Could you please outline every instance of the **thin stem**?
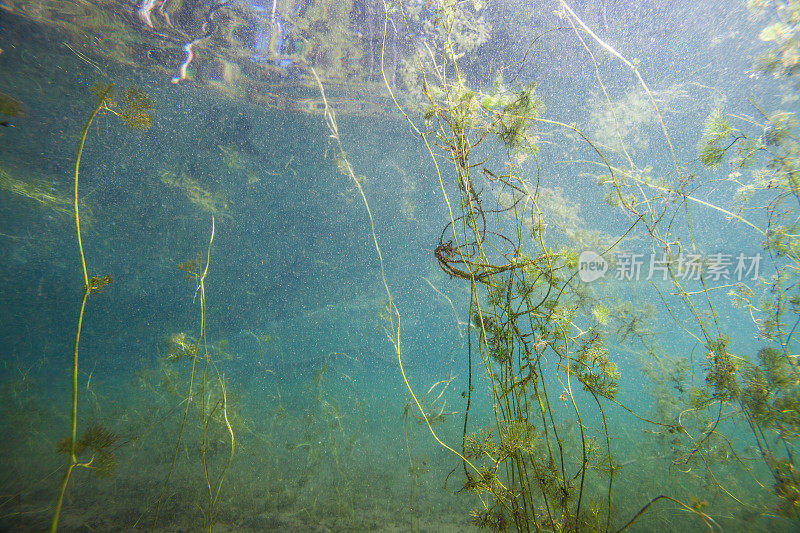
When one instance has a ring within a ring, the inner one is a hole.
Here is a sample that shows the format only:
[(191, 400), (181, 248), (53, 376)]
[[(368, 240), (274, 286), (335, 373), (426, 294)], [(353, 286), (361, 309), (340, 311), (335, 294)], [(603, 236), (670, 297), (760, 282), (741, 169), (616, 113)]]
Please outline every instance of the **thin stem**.
[(51, 533), (56, 531), (65, 494), (71, 473), (77, 462), (75, 453), (77, 434), (78, 377), (79, 346), (80, 336), (86, 301), (91, 291), (82, 244), (80, 227), (78, 190), (79, 182), (79, 168), (83, 150), (88, 131), (93, 121), (98, 114), (106, 105), (106, 101), (114, 85), (108, 85), (98, 98), (97, 103), (84, 124), (79, 137), (79, 141), (76, 153), (74, 169), (74, 184), (73, 207), (77, 242), (84, 284), (83, 291), (76, 328), (73, 349), (71, 384), (70, 444), (70, 449), (67, 465), (56, 502), (50, 528)]

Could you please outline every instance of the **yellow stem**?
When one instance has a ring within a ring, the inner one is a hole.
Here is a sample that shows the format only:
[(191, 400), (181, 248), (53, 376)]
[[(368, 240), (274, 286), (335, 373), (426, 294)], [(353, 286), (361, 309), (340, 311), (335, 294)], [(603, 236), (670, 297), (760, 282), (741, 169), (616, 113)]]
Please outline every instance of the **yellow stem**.
[(80, 336), (86, 301), (91, 291), (82, 244), (80, 227), (78, 187), (79, 183), (79, 168), (83, 150), (88, 131), (93, 121), (100, 111), (105, 106), (106, 100), (113, 86), (109, 85), (99, 97), (96, 105), (84, 124), (79, 137), (79, 141), (76, 153), (74, 169), (74, 185), (73, 208), (77, 242), (83, 278), (83, 292), (75, 334), (73, 349), (71, 384), (70, 446), (70, 451), (66, 468), (55, 506), (50, 528), (50, 532), (55, 532), (57, 528), (64, 497), (71, 473), (77, 462), (75, 452), (77, 433), (78, 370), (78, 352)]

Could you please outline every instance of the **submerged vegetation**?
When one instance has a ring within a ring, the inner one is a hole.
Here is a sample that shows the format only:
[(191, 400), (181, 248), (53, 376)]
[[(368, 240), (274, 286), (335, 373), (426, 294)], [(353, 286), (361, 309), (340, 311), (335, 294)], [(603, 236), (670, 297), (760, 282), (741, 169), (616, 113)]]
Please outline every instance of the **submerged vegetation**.
[[(268, 9), (226, 1), (192, 19), (201, 32), (185, 45), (177, 89), (206, 76), (220, 86), (242, 74), (304, 86), (308, 117), (284, 113), (275, 127), (252, 128), (244, 106), (232, 117), (215, 107), (197, 120), (190, 145), (171, 158), (140, 137), (124, 148), (113, 122), (142, 133), (153, 127), (154, 101), (135, 85), (117, 94), (111, 82), (93, 86), (94, 103), (79, 132), (71, 176), (72, 196), (17, 164), (0, 164), (0, 192), (26, 210), (72, 217), (83, 286), (68, 368), (47, 355), (67, 346), (36, 329), (29, 346), (3, 361), (1, 415), (8, 423), (7, 477), (31, 470), (0, 497), (0, 525), (37, 527), (68, 528), (331, 530), (474, 528), (496, 531), (795, 530), (800, 522), (800, 365), (797, 336), (800, 325), (800, 142), (796, 112), (800, 2), (748, 1), (762, 26), (750, 37), (767, 46), (746, 82), (761, 89), (744, 104), (695, 80), (657, 88), (641, 65), (600, 36), (609, 20), (588, 18), (565, 0), (555, 2), (554, 26), (530, 35), (527, 50), (502, 50), (499, 6), (475, 1), (278, 2)], [(346, 120), (341, 86), (361, 76), (365, 90), (381, 80), (404, 138), (397, 151), (380, 137), (390, 128)], [(19, 251), (15, 273), (37, 277), (38, 288), (14, 297), (21, 310), (45, 301), (49, 265), (34, 265)], [(135, 15), (142, 28), (184, 39), (170, 19), (170, 6), (142, 3)], [(257, 50), (216, 51), (228, 67), (195, 60), (214, 47), (239, 38)], [(0, 112), (22, 121), (35, 110), (0, 92)], [(571, 54), (563, 72), (546, 68), (550, 39)], [(552, 89), (578, 77), (567, 117)], [(69, 48), (92, 72), (103, 70), (88, 56)], [(140, 305), (145, 291), (158, 293), (157, 305)], [(67, 389), (43, 392), (52, 380), (69, 383)], [(60, 463), (60, 484), (44, 471)], [(219, 123), (220, 138), (199, 139)], [(120, 246), (98, 242), (105, 230)], [(93, 275), (87, 261), (111, 272)], [(83, 153), (96, 137), (105, 143)]]
[[(795, 251), (798, 157), (793, 113), (767, 113), (756, 107), (762, 119), (713, 112), (704, 123), (698, 158), (705, 167), (719, 168), (729, 153), (735, 154), (729, 179), (739, 184), (738, 206), (717, 206), (692, 196), (700, 181), (681, 161), (663, 118), (664, 99), (656, 97), (634, 65), (599, 37), (562, 0), (560, 13), (597, 68), (597, 54), (607, 53), (633, 70), (638, 86), (623, 105), (611, 101), (598, 69), (596, 78), (602, 92), (595, 105), (604, 112), (595, 114), (592, 138), (575, 125), (540, 118), (543, 109), (530, 84), (516, 89), (499, 77), (490, 93), (472, 89), (459, 67), (464, 37), (457, 22), (476, 7), (446, 1), (437, 3), (437, 25), (429, 39), (441, 47), (416, 57), (417, 75), (408, 77), (425, 112), (423, 127), (407, 114), (410, 126), (431, 155), (450, 215), (433, 253), (443, 272), (469, 284), (469, 313), (475, 326), (467, 353), (469, 380), (460, 451), (451, 450), (462, 463), (464, 489), (477, 495), (479, 504), (469, 515), (479, 528), (576, 531), (624, 528), (644, 518), (658, 500), (674, 502), (712, 529), (719, 527), (705, 501), (660, 494), (634, 513), (628, 503), (616, 503), (615, 476), (627, 457), (613, 446), (612, 411), (624, 409), (669, 441), (677, 476), (705, 469), (710, 487), (725, 494), (749, 513), (755, 504), (722, 473), (730, 470), (732, 459), (778, 500), (771, 510), (796, 522), (800, 500), (794, 460), (799, 380), (794, 335), (797, 324)], [(678, 299), (667, 300), (658, 285), (652, 287), (677, 326), (705, 350), (705, 380), (687, 389), (685, 359), (668, 357), (646, 322), (653, 312), (626, 301), (624, 316), (607, 308), (608, 298), (628, 289), (608, 283), (588, 286), (577, 279), (578, 258), (586, 244), (563, 223), (547, 231), (549, 219), (538, 200), (549, 191), (542, 184), (537, 125), (558, 128), (582, 142), (592, 161), (577, 163), (606, 169), (596, 182), (609, 189), (608, 202), (629, 219), (627, 231), (594, 238), (607, 243), (594, 256), (611, 258), (634, 244), (635, 238), (649, 240), (652, 253), (659, 253), (662, 275)], [(742, 283), (733, 291), (739, 305), (750, 308), (755, 332), (767, 343), (754, 358), (733, 352), (728, 326), (718, 315), (721, 303), (713, 292), (720, 279), (719, 265), (694, 266), (691, 289), (686, 286), (687, 252), (697, 256), (696, 221), (688, 207), (692, 201), (761, 233), (775, 276), (757, 279), (764, 287), (764, 300), (754, 303), (752, 290)], [(637, 354), (657, 386), (667, 372), (674, 386), (654, 390), (659, 409), (652, 415), (618, 401), (623, 377), (610, 349), (627, 349)], [(794, 10), (789, 7), (789, 20), (764, 29), (761, 40), (778, 41), (780, 54), (758, 64), (762, 71), (793, 75), (791, 29)], [(648, 123), (658, 128), (671, 160), (671, 179), (653, 180), (651, 167), (635, 160), (648, 145), (640, 129)], [(749, 432), (774, 483), (760, 482), (764, 474), (743, 459), (727, 433)], [(473, 359), (481, 363), (488, 379), (489, 425), (471, 415), (482, 398), (473, 392)], [(580, 430), (576, 436), (566, 434), (557, 401), (566, 402)], [(679, 216), (691, 239), (683, 245), (667, 234)], [(765, 230), (751, 222), (759, 205), (767, 212)], [(751, 135), (730, 125), (732, 117), (757, 130)], [(537, 159), (537, 174), (527, 178), (524, 160)], [(752, 183), (739, 181), (743, 171), (757, 166)], [(446, 178), (452, 174), (457, 198), (450, 200)], [(396, 11), (407, 17), (402, 5), (387, 4), (387, 18)], [(608, 478), (605, 486), (591, 479), (600, 471)], [(753, 192), (768, 190), (752, 204)], [(449, 449), (431, 427), (434, 439)], [(622, 322), (613, 330), (612, 316)], [(582, 398), (574, 382), (589, 396)], [(676, 317), (688, 313), (691, 322)]]
[[(0, 188), (11, 193), (31, 200), (43, 208), (51, 210), (63, 216), (69, 217), (73, 214), (72, 201), (66, 194), (53, 190), (52, 186), (43, 180), (29, 179), (24, 179), (16, 177), (8, 170), (0, 168)], [(84, 204), (80, 208), (85, 212), (88, 206)], [(87, 218), (84, 213), (85, 222)]]
[[(79, 186), (80, 164), (89, 129), (99, 114), (106, 113), (116, 116), (132, 129), (146, 129), (153, 123), (149, 113), (153, 105), (150, 99), (136, 87), (130, 87), (124, 92), (121, 108), (114, 99), (113, 84), (97, 84), (92, 89), (92, 94), (97, 98), (97, 102), (85, 122), (79, 135), (74, 164), (73, 201), (74, 222), (83, 283), (82, 297), (80, 302), (72, 352), (70, 414), (70, 436), (60, 441), (56, 448), (67, 457), (67, 461), (54, 509), (50, 529), (51, 533), (57, 530), (62, 506), (72, 472), (77, 467), (91, 468), (99, 475), (110, 475), (114, 464), (114, 456), (104, 450), (114, 442), (113, 435), (98, 426), (93, 426), (79, 440), (77, 436), (78, 414), (78, 387), (79, 345), (87, 300), (90, 295), (100, 293), (104, 287), (113, 281), (110, 275), (88, 277), (88, 273), (82, 241), (79, 202)], [(89, 462), (81, 463), (77, 459), (87, 447), (94, 452)]]

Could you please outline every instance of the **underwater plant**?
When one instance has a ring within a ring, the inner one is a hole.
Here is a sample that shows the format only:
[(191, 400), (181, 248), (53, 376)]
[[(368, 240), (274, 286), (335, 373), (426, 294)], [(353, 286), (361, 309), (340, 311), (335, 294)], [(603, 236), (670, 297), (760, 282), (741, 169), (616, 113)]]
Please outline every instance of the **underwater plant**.
[[(96, 294), (113, 281), (110, 275), (89, 277), (82, 243), (79, 205), (79, 178), (81, 158), (90, 126), (101, 113), (108, 113), (119, 118), (131, 129), (142, 130), (149, 128), (152, 123), (151, 111), (153, 104), (149, 97), (136, 87), (130, 87), (123, 92), (121, 105), (114, 99), (113, 84), (100, 83), (94, 86), (91, 91), (96, 98), (97, 102), (84, 123), (79, 136), (74, 165), (73, 180), (73, 210), (77, 244), (83, 281), (83, 289), (74, 336), (71, 371), (70, 421), (69, 436), (58, 445), (58, 449), (67, 456), (67, 462), (54, 508), (50, 531), (56, 531), (64, 498), (72, 472), (76, 467), (95, 468), (95, 472), (109, 473), (112, 455), (101, 453), (106, 446), (89, 445), (90, 441), (94, 441), (99, 431), (89, 432), (79, 440), (77, 436), (78, 414), (78, 378), (79, 346), (81, 331), (87, 299), (92, 294)], [(105, 467), (92, 466), (95, 456), (86, 463), (79, 463), (78, 457), (84, 448), (89, 448), (96, 452), (97, 462), (105, 463)]]
[(223, 192), (213, 192), (207, 189), (200, 181), (188, 174), (184, 168), (165, 170), (160, 173), (160, 180), (165, 186), (177, 189), (183, 192), (187, 199), (203, 211), (222, 218), (231, 217), (228, 213), (229, 207), (228, 201)]
[[(779, 110), (769, 113), (750, 100), (758, 116), (753, 117), (713, 110), (706, 121), (699, 144), (700, 160), (707, 168), (718, 169), (726, 162), (729, 180), (735, 188), (734, 205), (740, 214), (746, 212), (751, 219), (757, 211), (765, 214), (766, 230), (762, 232), (763, 248), (769, 255), (772, 275), (758, 280), (762, 295), (758, 302), (755, 292), (745, 285), (728, 292), (733, 304), (749, 310), (759, 339), (763, 344), (754, 357), (732, 353), (726, 336), (708, 342), (706, 349), (708, 363), (706, 380), (710, 388), (701, 406), (705, 409), (712, 408), (718, 401), (720, 414), (724, 404), (736, 404), (758, 447), (760, 455), (774, 480), (773, 491), (779, 500), (778, 514), (800, 521), (800, 486), (795, 472), (796, 464), (792, 451), (800, 434), (800, 370), (795, 353), (796, 328), (800, 315), (800, 298), (797, 293), (800, 244), (798, 237), (797, 206), (800, 201), (800, 140), (798, 136), (798, 123), (792, 112)], [(705, 440), (712, 434), (709, 430), (693, 447), (689, 455), (700, 451)], [(746, 172), (750, 174), (749, 180), (742, 175)]]
[[(544, 108), (531, 85), (515, 90), (498, 79), (491, 94), (470, 89), (458, 69), (458, 21), (464, 18), (461, 5), (451, 2), (438, 2), (437, 11), (443, 52), (440, 65), (433, 54), (420, 70), (421, 94), (426, 101), (425, 128), (418, 128), (407, 114), (408, 122), (431, 156), (450, 215), (433, 253), (444, 273), (470, 283), (470, 318), (477, 327), (477, 339), (471, 341), (468, 356), (469, 375), (460, 453), (444, 444), (431, 427), (439, 412), (418, 408), (434, 438), (461, 459), (466, 491), (479, 495), (482, 506), (471, 511), (470, 518), (474, 525), (501, 530), (512, 523), (519, 529), (539, 528), (542, 521), (551, 524), (580, 524), (580, 495), (574, 515), (570, 507), (576, 494), (576, 479), (582, 488), (587, 466), (586, 439), (582, 437), (583, 457), (576, 474), (567, 476), (563, 457), (553, 448), (559, 432), (554, 424), (543, 369), (542, 356), (551, 349), (560, 362), (554, 369), (568, 378), (577, 371), (579, 380), (595, 395), (613, 396), (610, 387), (587, 369), (599, 363), (611, 380), (615, 375), (611, 362), (589, 361), (589, 346), (584, 346), (585, 359), (568, 362), (569, 345), (580, 343), (587, 332), (571, 335), (569, 329), (577, 308), (569, 299), (570, 277), (560, 274), (565, 270), (567, 255), (546, 247), (540, 231), (533, 242), (543, 248), (536, 256), (523, 251), (525, 224), (516, 225), (518, 235), (505, 236), (488, 221), (507, 214), (518, 220), (541, 218), (534, 195), (515, 164), (537, 151), (531, 132)], [(473, 401), (472, 350), (476, 349), (490, 380), (492, 410), (496, 413), (496, 430), (481, 429), (478, 437), (467, 433)], [(503, 146), (507, 164), (505, 169), (492, 168), (487, 159), (472, 164), (472, 152), (493, 137)], [(453, 166), (459, 202), (452, 205), (433, 149), (437, 149)], [(510, 199), (502, 204), (488, 207), (475, 182), (479, 174)], [(536, 419), (543, 425), (535, 429), (526, 421)], [(407, 381), (408, 392), (417, 400)], [(483, 288), (485, 300), (479, 296)]]
[[(73, 217), (73, 212), (72, 199), (59, 191), (53, 190), (53, 186), (43, 180), (16, 177), (12, 172), (4, 168), (0, 168), (0, 188), (16, 195), (32, 200), (44, 208), (52, 210), (54, 212), (67, 217)], [(81, 207), (85, 214), (88, 207), (85, 203)], [(84, 213), (84, 221), (87, 218)]]
[[(185, 274), (185, 279), (195, 284), (195, 297), (199, 299), (200, 314), (199, 333), (195, 339), (183, 332), (170, 335), (167, 340), (167, 352), (163, 359), (170, 365), (177, 365), (188, 359), (190, 363), (185, 395), (178, 391), (180, 384), (170, 377), (176, 372), (167, 369), (169, 391), (181, 397), (183, 406), (175, 444), (167, 472), (154, 507), (152, 527), (157, 525), (167, 488), (175, 470), (191, 407), (197, 410), (200, 434), (201, 469), (206, 490), (204, 516), (204, 526), (210, 533), (214, 527), (220, 498), (225, 478), (234, 458), (236, 443), (233, 424), (238, 423), (240, 417), (232, 412), (224, 374), (218, 368), (214, 355), (221, 355), (226, 341), (219, 341), (216, 347), (210, 344), (206, 336), (207, 323), (206, 310), (206, 291), (205, 282), (209, 269), (216, 228), (215, 216), (211, 215), (211, 232), (205, 257), (201, 254), (196, 258), (178, 263), (177, 268)], [(210, 460), (212, 436), (210, 432), (216, 428), (222, 431), (215, 437), (216, 442), (226, 437), (229, 450), (215, 481), (211, 472)]]
[[(762, 29), (758, 36), (760, 40), (771, 44), (771, 49), (759, 55), (756, 59), (754, 67), (758, 72), (771, 73), (776, 77), (785, 76), (793, 77), (800, 73), (800, 39), (797, 34), (797, 26), (800, 22), (800, 3), (796, 0), (788, 0), (780, 3), (774, 10), (779, 16), (779, 20), (770, 24)], [(772, 2), (765, 0), (749, 0), (748, 7), (755, 13), (762, 14), (771, 7)]]
[[(646, 70), (603, 41), (564, 2), (546, 39), (576, 49), (586, 63), (563, 61), (563, 73), (550, 70), (533, 34), (529, 50), (502, 51), (509, 43), (487, 23), (508, 5), (478, 1), (386, 1), (382, 37), (373, 25), (375, 3), (279, 0), (272, 5), (288, 29), (271, 28), (267, 69), (303, 86), (313, 76), (321, 97), (306, 99), (326, 132), (317, 141), (336, 176), (332, 194), (323, 168), (312, 187), (277, 162), (302, 143), (303, 121), (285, 117), (280, 140), (258, 139), (265, 154), (243, 153), (233, 135), (207, 143), (206, 159), (165, 167), (152, 198), (161, 197), (165, 186), (186, 196), (193, 214), (211, 218), (211, 236), (177, 263), (170, 255), (172, 224), (159, 253), (191, 304), (189, 324), (161, 329), (153, 370), (142, 378), (141, 396), (123, 396), (124, 415), (154, 404), (158, 415), (133, 415), (143, 426), (157, 426), (151, 448), (134, 447), (158, 476), (136, 474), (138, 527), (219, 529), (235, 515), (260, 515), (235, 524), (257, 530), (296, 528), (368, 529), (375, 518), (402, 521), (416, 531), (425, 519), (493, 530), (590, 531), (672, 529), (797, 527), (800, 483), (795, 456), (800, 427), (796, 330), (799, 326), (797, 120), (787, 102), (732, 110), (718, 100), (704, 123), (708, 108), (688, 90), (645, 86)], [(264, 270), (231, 253), (249, 244), (226, 239), (243, 224), (219, 230), (229, 202), (216, 185), (234, 176), (249, 199), (227, 193), (232, 207), (248, 202), (260, 211), (249, 229), (275, 208), (304, 219), (309, 212), (280, 183), (329, 208), (360, 198), (366, 211), (346, 218), (348, 230), (360, 226), (378, 258), (357, 258), (359, 267), (379, 266), (384, 293), (377, 319), (391, 345), (394, 366), (362, 339), (358, 358), (367, 371), (339, 384), (331, 351), (317, 349), (375, 326), (375, 303), (364, 316), (340, 312), (329, 336), (303, 323), (333, 314), (332, 292), (351, 298), (358, 276), (346, 271), (347, 284), (306, 293), (292, 279), (333, 274), (343, 265), (327, 255), (341, 252), (304, 236), (269, 257), (283, 227), (256, 251), (277, 286), (279, 273), (288, 273), (291, 290), (318, 308), (293, 321), (292, 307), (269, 306), (272, 287), (251, 291)], [(351, 144), (336, 96), (352, 74), (371, 59), (355, 49), (358, 39), (380, 49), (381, 75), (411, 133), (402, 142), (411, 157), (373, 166), (388, 171), (390, 209), (373, 211), (371, 193), (380, 191), (380, 175), (364, 178), (357, 169), (365, 145)], [(83, 421), (87, 393), (74, 388), (71, 436), (58, 435), (57, 450), (68, 463), (58, 507), (76, 491), (76, 466), (100, 476), (126, 469), (112, 425)], [(712, 262), (695, 262), (697, 278), (686, 284), (679, 275), (687, 255), (740, 238), (761, 247), (766, 274), (729, 284), (717, 280)], [(589, 285), (576, 273), (587, 249), (616, 269), (619, 253), (650, 251), (662, 258), (658, 275), (644, 284), (608, 276)], [(207, 29), (222, 29), (195, 51), (222, 53), (230, 18), (264, 7), (246, 2), (227, 4)], [(0, 171), (0, 186), (53, 208), (44, 185)], [(695, 108), (694, 131), (673, 146), (668, 126), (685, 117), (667, 107), (671, 103)], [(348, 391), (373, 386), (400, 391), (388, 403), (364, 409)], [(562, 74), (569, 76), (574, 118), (559, 122), (561, 99), (544, 96)], [(240, 416), (235, 379), (244, 372), (257, 383), (243, 405), (257, 409), (252, 427)], [(84, 291), (78, 330), (89, 295), (110, 290), (111, 276), (93, 276), (83, 256)], [(426, 238), (422, 246), (383, 249), (383, 233)], [(86, 237), (86, 206), (77, 199), (77, 164), (74, 220), (79, 238)], [(389, 465), (375, 483), (363, 458), (371, 452)], [(223, 174), (203, 179), (196, 169), (219, 156)], [(426, 282), (438, 295), (431, 310), (414, 299)], [(251, 319), (227, 305), (241, 294), (259, 316)], [(767, 46), (789, 35), (791, 25), (765, 32)], [(401, 264), (397, 252), (425, 253), (427, 261)], [(383, 216), (401, 222), (401, 233), (381, 227)], [(584, 92), (580, 86), (595, 70), (598, 86)], [(127, 125), (147, 127), (147, 118), (130, 114)], [(298, 154), (297, 171), (319, 170)], [(392, 275), (402, 279), (403, 294), (390, 291)], [(179, 4), (153, 8), (154, 21)], [(251, 155), (271, 171), (250, 171)], [(252, 283), (230, 276), (243, 266)], [(411, 142), (431, 157), (421, 165)], [(215, 340), (216, 316), (227, 330)], [(236, 50), (242, 63), (251, 61), (248, 50)], [(209, 284), (222, 277), (212, 302)], [(293, 52), (280, 48), (291, 32)], [(72, 359), (77, 373), (79, 330)], [(416, 334), (428, 335), (429, 343), (414, 344)], [(195, 82), (207, 66), (198, 58)], [(374, 433), (356, 434), (361, 421)], [(109, 103), (97, 116), (121, 109)], [(384, 273), (384, 251), (393, 252)], [(362, 24), (363, 36), (347, 30)]]
[[(613, 498), (617, 472), (627, 463), (614, 448), (607, 406), (620, 408), (663, 435), (686, 435), (679, 418), (647, 418), (618, 400), (622, 376), (610, 346), (632, 345), (658, 360), (650, 324), (655, 309), (632, 301), (610, 306), (602, 284), (594, 291), (577, 280), (578, 257), (587, 242), (602, 243), (599, 255), (611, 259), (611, 253), (640, 226), (655, 249), (665, 248), (668, 265), (677, 259), (675, 244), (661, 227), (662, 206), (693, 202), (752, 225), (744, 217), (685, 193), (682, 180), (676, 185), (651, 177), (652, 167), (635, 164), (615, 105), (597, 75), (612, 122), (607, 145), (595, 142), (577, 126), (543, 118), (544, 107), (531, 82), (518, 87), (499, 76), (490, 90), (473, 89), (459, 66), (467, 36), (459, 21), (478, 18), (480, 5), (443, 0), (435, 3), (436, 25), (428, 27), (432, 36), (411, 63), (415, 73), (404, 78), (414, 86), (406, 95), (417, 101), (401, 103), (385, 70), (385, 87), (430, 158), (449, 217), (432, 252), (444, 274), (468, 285), (470, 324), (465, 364), (468, 369), (460, 452), (443, 442), (426, 415), (439, 413), (422, 407), (403, 371), (404, 382), (434, 440), (460, 460), (464, 482), (461, 492), (473, 493), (481, 504), (470, 512), (470, 520), (478, 527), (500, 530), (608, 530), (616, 523), (624, 530), (636, 522), (657, 502), (673, 502), (712, 528), (716, 525), (702, 504), (685, 503), (665, 493), (653, 498), (627, 520)], [(583, 229), (576, 210), (558, 190), (540, 186), (539, 126), (558, 127), (584, 144), (608, 173), (598, 180), (615, 206), (628, 216), (625, 230), (615, 236)], [(632, 120), (646, 120), (659, 128), (678, 179), (687, 180), (670, 139), (657, 99), (634, 64), (597, 36), (563, 0), (559, 15), (596, 64), (589, 41), (631, 69), (639, 88), (629, 100)], [(715, 337), (705, 330), (712, 369), (707, 383), (721, 395), (733, 395), (738, 387), (729, 379), (734, 364), (722, 336)], [(482, 364), (488, 388), (487, 407), (480, 409), (481, 398), (475, 391), (474, 360)], [(412, 17), (403, 4), (385, 2), (384, 46), (391, 16)], [(579, 428), (577, 434), (564, 430), (561, 402)], [(688, 305), (692, 298), (672, 272), (671, 279)], [(534, 160), (537, 170), (533, 177), (526, 176), (525, 161)], [(575, 381), (583, 387), (585, 398), (576, 390)], [(488, 412), (488, 420), (472, 420)], [(677, 369), (674, 383), (682, 385)], [(593, 478), (600, 473), (603, 484)]]

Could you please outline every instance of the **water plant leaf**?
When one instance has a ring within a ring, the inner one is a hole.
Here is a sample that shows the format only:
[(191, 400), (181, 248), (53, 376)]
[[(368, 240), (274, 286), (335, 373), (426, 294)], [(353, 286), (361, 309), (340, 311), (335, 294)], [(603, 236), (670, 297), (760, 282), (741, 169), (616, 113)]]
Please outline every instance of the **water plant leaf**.
[(122, 102), (123, 107), (119, 117), (125, 122), (128, 127), (138, 130), (144, 130), (152, 127), (152, 116), (149, 111), (154, 107), (151, 98), (135, 86), (130, 86), (124, 91)]

